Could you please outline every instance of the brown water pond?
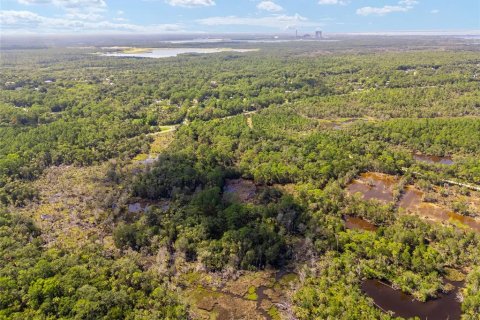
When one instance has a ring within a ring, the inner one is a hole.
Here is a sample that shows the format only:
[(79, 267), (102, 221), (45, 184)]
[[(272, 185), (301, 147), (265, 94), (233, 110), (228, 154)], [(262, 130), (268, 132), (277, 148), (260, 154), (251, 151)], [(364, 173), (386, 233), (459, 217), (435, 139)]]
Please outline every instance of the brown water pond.
[(363, 219), (355, 217), (347, 216), (345, 218), (344, 216), (345, 222), (345, 226), (347, 229), (358, 230), (374, 231), (378, 228), (375, 225)]
[(424, 193), (412, 186), (408, 186), (405, 193), (399, 203), (399, 207), (404, 209), (408, 212), (413, 213), (432, 220), (439, 221), (446, 221), (455, 222), (467, 226), (480, 233), (480, 221), (471, 217), (464, 216), (436, 204), (423, 202), (422, 199)]
[(449, 218), (450, 219), (454, 221), (458, 222), (464, 225), (466, 225), (472, 229), (478, 232), (480, 232), (480, 222), (477, 220), (473, 218), (465, 216), (462, 215), (454, 212), (448, 212), (447, 214)]
[(362, 173), (359, 178), (355, 180), (347, 186), (347, 190), (350, 194), (361, 193), (365, 200), (375, 199), (387, 203), (393, 201), (393, 188), (398, 181), (396, 177), (389, 175), (381, 173), (373, 172), (369, 172), (365, 173)]
[(406, 189), (404, 194), (398, 204), (401, 208), (412, 211), (417, 209), (418, 207), (422, 202), (423, 197), (424, 193), (421, 191), (412, 186), (408, 186)]
[(461, 305), (457, 297), (458, 292), (464, 282), (450, 282), (455, 288), (447, 293), (441, 294), (439, 298), (430, 300), (423, 302), (416, 300), (410, 295), (404, 293), (399, 290), (395, 290), (390, 286), (380, 281), (369, 279), (363, 282), (361, 286), (363, 292), (373, 299), (376, 305), (384, 311), (389, 311), (393, 312), (395, 316), (407, 318), (418, 317), (423, 320), (435, 319), (436, 320), (453, 320), (460, 319), (461, 315)]
[(429, 155), (417, 154), (413, 154), (413, 158), (417, 161), (428, 163), (437, 164), (451, 165), (455, 164), (451, 157), (446, 156), (446, 157), (435, 156)]

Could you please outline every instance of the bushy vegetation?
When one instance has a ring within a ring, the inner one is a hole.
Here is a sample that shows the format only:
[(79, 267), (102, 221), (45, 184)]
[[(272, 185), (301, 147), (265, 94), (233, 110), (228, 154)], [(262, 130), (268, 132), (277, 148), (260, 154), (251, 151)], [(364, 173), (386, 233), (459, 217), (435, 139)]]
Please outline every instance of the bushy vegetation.
[[(448, 289), (443, 280), (451, 269), (469, 272), (462, 294), (464, 319), (474, 319), (479, 310), (478, 287), (479, 235), (464, 225), (452, 226), (426, 222), (417, 217), (403, 215), (397, 204), (408, 184), (414, 184), (421, 189), (445, 198), (451, 194), (444, 182), (449, 179), (471, 183), (480, 183), (480, 111), (477, 73), (480, 61), (477, 49), (468, 46), (452, 49), (447, 40), (393, 40), (385, 38), (332, 42), (261, 44), (258, 52), (183, 56), (166, 59), (137, 59), (106, 57), (94, 54), (91, 49), (49, 49), (9, 50), (2, 56), (0, 82), (0, 202), (3, 206), (0, 215), (0, 318), (155, 319), (182, 319), (198, 316), (183, 298), (183, 276), (195, 277), (195, 271), (231, 277), (249, 271), (296, 269), (301, 279), (290, 286), (292, 299), (281, 308), (270, 305), (268, 311), (277, 318), (287, 314), (302, 319), (390, 319), (361, 290), (361, 282), (367, 278), (382, 280), (422, 301), (433, 298)], [(110, 160), (102, 181), (108, 187), (99, 194), (89, 186), (78, 195), (94, 217), (84, 217), (74, 202), (64, 198), (66, 210), (58, 210), (56, 195), (46, 196), (34, 181), (50, 166), (90, 166)], [(344, 189), (359, 174), (370, 170), (398, 176), (390, 204), (348, 195)], [(46, 230), (55, 219), (65, 219), (64, 228), (86, 228), (90, 225), (102, 230), (102, 237), (87, 240), (70, 251), (54, 242)], [(377, 231), (346, 230), (344, 216), (360, 217), (378, 227)], [(418, 162), (413, 156), (419, 154), (453, 157), (453, 165)], [(247, 200), (229, 195), (232, 179), (251, 187)], [(463, 200), (452, 203), (450, 209), (475, 218), (479, 213)], [(45, 201), (57, 213), (54, 218), (36, 210), (36, 202)], [(263, 299), (254, 285), (237, 295), (252, 300)], [(162, 125), (172, 125), (168, 142), (159, 147)], [(402, 50), (405, 45), (420, 46), (413, 52)], [(128, 204), (138, 205), (141, 210), (130, 210)], [(145, 161), (158, 156), (152, 164)], [(426, 43), (434, 49), (424, 50)]]
[(7, 319), (46, 318), (67, 318), (90, 319), (106, 318), (113, 319), (181, 319), (186, 317), (186, 307), (182, 305), (175, 293), (168, 289), (162, 278), (151, 272), (143, 270), (141, 263), (135, 255), (126, 255), (122, 257), (107, 256), (95, 245), (84, 248), (78, 248), (78, 252), (64, 252), (53, 248), (44, 250), (40, 231), (29, 219), (16, 215), (11, 215), (1, 211), (0, 216), (0, 317)]

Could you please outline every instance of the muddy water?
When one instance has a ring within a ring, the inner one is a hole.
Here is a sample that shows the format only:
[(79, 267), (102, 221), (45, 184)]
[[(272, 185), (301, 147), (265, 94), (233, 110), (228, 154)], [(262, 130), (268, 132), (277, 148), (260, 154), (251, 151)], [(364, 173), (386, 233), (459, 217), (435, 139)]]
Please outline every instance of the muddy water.
[(448, 209), (435, 204), (423, 202), (422, 200), (423, 196), (423, 192), (411, 186), (409, 186), (399, 203), (399, 207), (404, 209), (409, 212), (418, 214), (421, 216), (429, 218), (438, 221), (453, 221), (469, 227), (475, 231), (480, 232), (480, 221), (454, 212)]
[(413, 154), (414, 159), (417, 161), (428, 163), (441, 164), (448, 165), (452, 165), (455, 163), (454, 162), (451, 157), (443, 157), (427, 155), (415, 154)]
[(378, 228), (376, 226), (369, 222), (360, 218), (348, 216), (346, 216), (345, 219), (345, 227), (348, 229), (359, 230), (374, 231)]
[(428, 203), (421, 203), (416, 210), (420, 215), (432, 218), (434, 220), (446, 221), (457, 222), (464, 225), (469, 227), (475, 231), (480, 232), (480, 222), (475, 219), (459, 214), (447, 209), (434, 204)]
[(421, 191), (412, 186), (408, 186), (398, 205), (402, 208), (407, 210), (411, 209), (413, 210), (422, 203), (422, 200), (424, 193)]
[(368, 279), (363, 282), (361, 286), (363, 292), (373, 299), (376, 305), (384, 311), (390, 311), (394, 312), (395, 316), (407, 318), (416, 316), (423, 320), (435, 319), (436, 320), (456, 320), (461, 318), (461, 305), (457, 298), (457, 294), (463, 283), (461, 282), (449, 282), (456, 287), (446, 294), (442, 294), (439, 298), (430, 300), (424, 303), (416, 300), (411, 296), (393, 288), (377, 280)]
[(480, 222), (477, 220), (470, 217), (464, 216), (460, 214), (453, 212), (448, 212), (447, 214), (450, 219), (461, 223), (461, 224), (469, 226), (472, 229), (478, 232), (480, 232)]
[(361, 193), (365, 200), (375, 199), (387, 203), (393, 201), (393, 188), (397, 182), (397, 179), (393, 176), (380, 173), (372, 172), (367, 172), (369, 173), (364, 173), (357, 179), (347, 186), (347, 190), (350, 194)]
[(270, 298), (265, 294), (265, 290), (266, 290), (269, 288), (265, 286), (261, 286), (259, 287), (258, 287), (256, 292), (258, 297), (257, 300), (256, 308), (259, 313), (267, 320), (271, 320), (272, 318), (264, 308), (262, 308), (262, 303), (266, 300), (270, 300)]

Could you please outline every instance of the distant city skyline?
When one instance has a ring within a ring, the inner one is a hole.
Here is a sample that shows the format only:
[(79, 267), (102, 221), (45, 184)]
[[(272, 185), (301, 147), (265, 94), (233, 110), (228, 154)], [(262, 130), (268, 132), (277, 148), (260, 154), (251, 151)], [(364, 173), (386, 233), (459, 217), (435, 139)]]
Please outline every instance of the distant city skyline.
[(424, 34), (461, 33), (480, 34), (480, 0), (439, 1), (429, 0), (403, 0), (383, 1), (361, 0), (282, 0), (270, 1), (240, 0), (115, 0), (1, 0), (0, 9), (0, 26), (2, 34), (53, 34), (143, 33), (283, 33), (312, 33), (321, 30), (325, 33), (415, 33)]

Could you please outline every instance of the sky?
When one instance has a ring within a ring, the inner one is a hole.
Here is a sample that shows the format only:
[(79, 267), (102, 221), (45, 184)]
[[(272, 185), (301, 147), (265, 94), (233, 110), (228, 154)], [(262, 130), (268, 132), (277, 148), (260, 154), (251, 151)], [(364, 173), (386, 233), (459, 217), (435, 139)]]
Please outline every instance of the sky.
[(370, 33), (419, 31), (480, 33), (480, 0), (288, 0), (263, 1), (259, 0), (0, 0), (0, 32), (4, 34), (55, 34), (62, 33), (66, 34), (147, 33), (276, 33), (313, 32), (321, 29), (326, 33)]

